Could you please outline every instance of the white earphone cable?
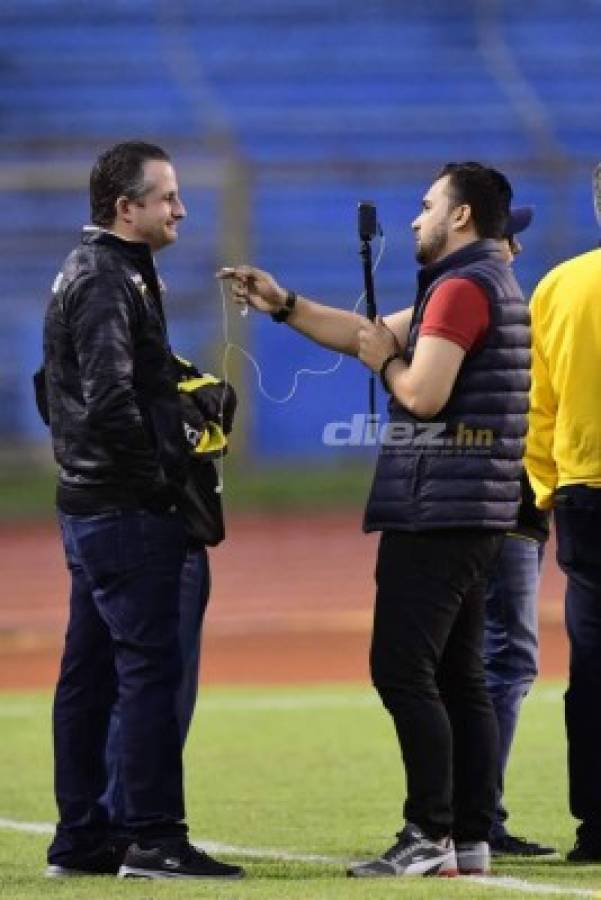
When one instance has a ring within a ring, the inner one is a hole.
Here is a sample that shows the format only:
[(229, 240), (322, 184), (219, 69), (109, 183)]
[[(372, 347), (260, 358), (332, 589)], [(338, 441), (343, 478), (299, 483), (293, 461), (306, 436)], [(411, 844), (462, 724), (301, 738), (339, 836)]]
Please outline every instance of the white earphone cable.
[[(229, 340), (229, 317), (224, 284), (220, 279), (219, 284), (221, 297), (224, 347), (222, 358), (222, 379), (226, 387), (229, 383), (228, 362), (231, 351), (236, 350), (244, 356), (252, 365), (257, 375), (257, 382), (260, 394), (274, 404), (283, 405), (292, 400), (298, 388), (300, 378), (304, 375), (317, 377), (332, 375), (339, 369), (344, 358), (344, 354), (339, 353), (334, 363), (327, 368), (318, 370), (307, 368), (301, 368), (294, 373), (292, 385), (288, 393), (281, 397), (275, 397), (264, 388), (261, 366), (248, 350)], [(222, 453), (217, 459), (218, 477), (217, 493), (222, 493), (224, 482), (224, 457)], [(374, 274), (382, 259), (385, 250), (386, 242), (385, 236), (381, 234), (377, 256), (373, 268)], [(362, 291), (352, 308), (352, 313), (356, 312), (365, 297), (365, 291)], [(221, 399), (220, 418), (223, 422), (223, 407), (225, 396), (225, 387)], [(241, 315), (245, 316), (247, 312), (247, 307), (243, 307)]]

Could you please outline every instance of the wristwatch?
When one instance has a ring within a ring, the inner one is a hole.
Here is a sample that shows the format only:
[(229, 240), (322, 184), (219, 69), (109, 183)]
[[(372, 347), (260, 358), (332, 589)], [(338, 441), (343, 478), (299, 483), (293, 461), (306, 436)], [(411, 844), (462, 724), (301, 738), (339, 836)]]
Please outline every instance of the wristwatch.
[(380, 380), (384, 390), (388, 393), (391, 393), (391, 391), (386, 378), (387, 371), (390, 364), (395, 360), (401, 358), (398, 352), (389, 355), (384, 361), (380, 368), (379, 373)]
[(297, 300), (297, 294), (292, 291), (287, 291), (286, 299), (284, 304), (281, 309), (271, 315), (272, 320), (277, 323), (281, 323), (285, 322), (295, 307)]

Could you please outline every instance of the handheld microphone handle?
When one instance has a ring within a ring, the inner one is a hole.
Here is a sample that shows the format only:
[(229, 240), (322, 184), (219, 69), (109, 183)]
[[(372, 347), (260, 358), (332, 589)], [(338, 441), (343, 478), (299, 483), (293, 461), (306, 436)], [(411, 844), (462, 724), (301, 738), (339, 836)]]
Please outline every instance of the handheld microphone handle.
[[(372, 321), (376, 320), (377, 312), (374, 287), (371, 245), (368, 239), (362, 239), (360, 253), (362, 258), (365, 289), (366, 305), (366, 316)], [(375, 377), (372, 371), (369, 381), (369, 413), (372, 426), (372, 432), (375, 428)]]
[(366, 303), (366, 315), (371, 321), (375, 320), (377, 313), (374, 285), (371, 246), (369, 240), (362, 240), (360, 253), (362, 258)]

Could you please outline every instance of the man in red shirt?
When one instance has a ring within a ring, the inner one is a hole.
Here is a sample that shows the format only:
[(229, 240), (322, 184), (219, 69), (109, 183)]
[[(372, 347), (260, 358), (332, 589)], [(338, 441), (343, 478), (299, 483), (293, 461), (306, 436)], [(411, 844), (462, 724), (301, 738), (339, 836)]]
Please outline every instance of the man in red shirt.
[[(390, 443), (383, 442), (365, 517), (365, 531), (381, 530), (376, 571), (377, 588), (371, 656), (372, 680), (395, 725), (407, 776), (405, 823), (395, 844), (377, 859), (348, 869), (351, 877), (430, 875), (485, 872), (489, 869), (488, 833), (493, 819), (497, 764), (497, 725), (485, 684), (481, 649), (484, 623), (484, 591), (507, 529), (515, 525), (528, 400), (529, 362), (528, 309), (500, 247), (510, 209), (511, 188), (503, 174), (476, 163), (451, 163), (443, 168), (424, 197), (421, 211), (412, 224), (420, 268), (415, 306), (373, 323), (357, 314), (331, 308), (282, 288), (268, 273), (249, 266), (223, 269), (218, 276), (232, 281), (234, 300), (268, 314), (324, 346), (355, 356), (378, 375), (390, 397)], [(404, 437), (394, 444), (394, 430)]]
[(484, 342), (490, 322), (489, 303), (486, 293), (478, 284), (466, 278), (450, 278), (435, 289), (427, 305), (419, 333), (420, 337), (431, 336), (442, 338), (457, 345), (467, 353), (478, 349)]

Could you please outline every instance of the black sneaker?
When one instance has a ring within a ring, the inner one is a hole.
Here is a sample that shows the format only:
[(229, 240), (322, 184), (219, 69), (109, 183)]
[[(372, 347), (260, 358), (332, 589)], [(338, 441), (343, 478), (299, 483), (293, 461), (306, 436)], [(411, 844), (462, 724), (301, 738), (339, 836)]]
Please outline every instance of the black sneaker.
[(553, 847), (542, 845), (536, 842), (528, 841), (522, 837), (514, 836), (508, 833), (505, 833), (489, 839), (491, 854), (494, 857), (508, 856), (527, 857), (533, 858), (538, 857), (554, 858), (559, 855)]
[(435, 841), (428, 838), (418, 826), (408, 823), (398, 835), (398, 841), (378, 859), (368, 862), (354, 865), (347, 870), (347, 876), (356, 878), (417, 875), (422, 876), (441, 876), (452, 877), (457, 875), (457, 862), (453, 842), (450, 837)]
[(59, 878), (86, 875), (116, 875), (126, 853), (128, 843), (108, 841), (95, 849), (66, 859), (58, 863), (49, 863), (45, 872), (45, 876), (51, 878)]
[(580, 863), (601, 863), (601, 844), (598, 842), (593, 843), (589, 841), (577, 838), (574, 848), (567, 853), (566, 858), (567, 862)]
[(185, 841), (163, 842), (153, 848), (143, 849), (136, 842), (130, 846), (118, 872), (118, 878), (189, 879), (238, 879), (243, 877), (245, 873), (242, 867), (219, 862)]

